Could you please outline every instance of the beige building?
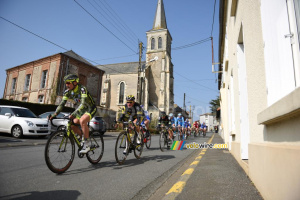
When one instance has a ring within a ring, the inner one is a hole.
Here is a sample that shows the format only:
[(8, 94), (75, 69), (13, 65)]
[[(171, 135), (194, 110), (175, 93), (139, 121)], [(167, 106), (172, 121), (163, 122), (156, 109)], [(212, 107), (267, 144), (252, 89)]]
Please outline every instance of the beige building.
[(162, 0), (158, 0), (157, 8), (154, 20), (153, 28), (147, 32), (147, 41), (146, 62), (142, 62), (139, 70), (139, 62), (113, 64), (96, 66), (106, 72), (103, 79), (103, 90), (101, 100), (101, 105), (116, 111), (126, 102), (126, 96), (131, 94), (136, 97), (136, 101), (143, 105), (145, 110), (148, 110), (154, 118), (158, 117), (159, 111), (164, 111), (167, 113), (173, 112), (174, 106), (174, 89), (173, 65), (171, 61), (171, 48), (172, 38), (167, 28), (166, 20), (163, 1)]
[[(74, 52), (72, 50), (64, 53), (60, 53), (17, 66), (6, 70), (7, 75), (5, 89), (3, 98), (6, 99), (36, 103), (51, 104), (59, 104), (62, 99), (63, 93), (65, 90), (65, 85), (63, 81), (64, 76), (71, 73), (79, 75), (80, 83), (86, 86), (91, 95), (94, 99), (97, 105), (100, 105), (100, 99), (102, 79), (104, 72), (94, 66)], [(67, 106), (71, 107), (74, 105), (69, 101)]]
[(261, 194), (266, 199), (300, 199), (300, 111), (300, 64), (299, 42), (300, 18), (300, 0), (220, 0), (220, 26), (219, 57), (221, 64), (219, 68), (219, 85), (221, 100), (221, 117), (222, 121), (220, 133), (228, 145), (231, 152), (247, 173)]

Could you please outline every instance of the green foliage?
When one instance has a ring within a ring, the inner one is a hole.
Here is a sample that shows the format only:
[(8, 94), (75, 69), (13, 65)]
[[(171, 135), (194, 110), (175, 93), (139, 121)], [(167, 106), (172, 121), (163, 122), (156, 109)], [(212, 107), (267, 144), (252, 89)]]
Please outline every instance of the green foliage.
[(219, 109), (220, 105), (220, 98), (221, 97), (217, 96), (217, 99), (212, 100), (208, 103), (211, 105), (210, 108), (212, 113), (216, 113), (218, 107)]
[[(34, 114), (39, 115), (43, 113), (51, 111), (55, 111), (57, 107), (57, 105), (47, 104), (32, 103), (17, 101), (8, 100), (4, 99), (0, 99), (0, 105), (7, 105), (23, 107), (27, 108), (33, 112)], [(64, 107), (63, 112), (73, 112), (74, 110), (74, 108)]]

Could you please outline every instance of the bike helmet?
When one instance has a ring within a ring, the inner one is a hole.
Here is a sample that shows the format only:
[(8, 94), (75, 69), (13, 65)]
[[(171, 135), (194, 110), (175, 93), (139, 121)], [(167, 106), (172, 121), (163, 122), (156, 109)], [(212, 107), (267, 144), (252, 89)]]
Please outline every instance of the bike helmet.
[(134, 95), (128, 95), (126, 98), (127, 101), (134, 101), (135, 99)]
[(64, 81), (65, 83), (68, 82), (75, 82), (73, 81), (79, 82), (79, 79), (77, 75), (73, 74), (69, 74), (64, 77)]
[(173, 113), (171, 113), (170, 112), (169, 117), (173, 117)]
[(161, 116), (164, 116), (162, 117), (166, 116), (166, 112), (162, 111), (164, 112), (161, 112)]
[(179, 112), (178, 116), (182, 116), (181, 112), (180, 114)]

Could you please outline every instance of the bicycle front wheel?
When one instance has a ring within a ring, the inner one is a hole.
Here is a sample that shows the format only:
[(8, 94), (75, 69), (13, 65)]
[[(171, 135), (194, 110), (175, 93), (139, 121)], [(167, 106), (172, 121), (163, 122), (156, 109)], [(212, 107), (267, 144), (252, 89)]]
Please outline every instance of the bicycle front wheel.
[(115, 157), (118, 164), (123, 164), (126, 159), (129, 152), (129, 142), (127, 138), (127, 134), (124, 130), (124, 132), (121, 132), (117, 138), (115, 148)]
[(144, 144), (143, 141), (143, 133), (141, 132), (137, 132), (135, 135), (134, 140), (134, 144), (135, 148), (134, 149), (134, 154), (137, 159), (139, 159), (141, 157), (143, 149)]
[(163, 153), (167, 148), (167, 141), (165, 135), (166, 134), (162, 131), (160, 134), (159, 141), (160, 149)]
[(150, 130), (147, 134), (146, 132), (146, 135), (144, 139), (144, 144), (145, 144), (147, 149), (149, 149), (151, 145), (151, 135)]
[(90, 151), (86, 154), (88, 161), (92, 164), (98, 164), (101, 159), (103, 155), (104, 151), (104, 143), (102, 135), (97, 131), (93, 131), (95, 132), (90, 133)]
[(62, 130), (59, 130), (51, 135), (46, 144), (45, 149), (44, 156), (45, 154), (45, 160), (48, 167), (52, 172), (59, 174), (63, 173), (67, 170), (68, 170), (72, 163), (74, 159), (75, 153), (75, 146), (73, 138), (67, 136), (66, 132)]

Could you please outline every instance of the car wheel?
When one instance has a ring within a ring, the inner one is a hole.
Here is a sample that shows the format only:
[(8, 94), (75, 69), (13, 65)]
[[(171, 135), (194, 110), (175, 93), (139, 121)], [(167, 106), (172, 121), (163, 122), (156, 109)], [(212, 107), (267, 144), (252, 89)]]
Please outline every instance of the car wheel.
[(13, 127), (11, 131), (12, 136), (16, 138), (21, 138), (23, 135), (23, 131), (21, 126), (17, 125), (13, 126)]

